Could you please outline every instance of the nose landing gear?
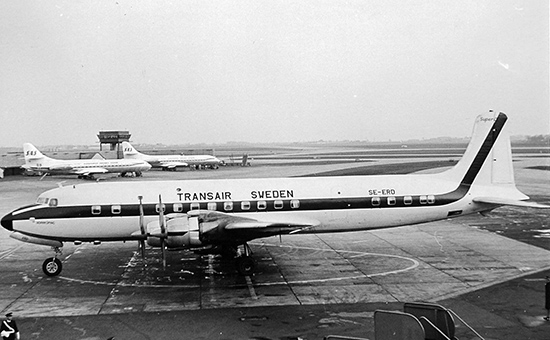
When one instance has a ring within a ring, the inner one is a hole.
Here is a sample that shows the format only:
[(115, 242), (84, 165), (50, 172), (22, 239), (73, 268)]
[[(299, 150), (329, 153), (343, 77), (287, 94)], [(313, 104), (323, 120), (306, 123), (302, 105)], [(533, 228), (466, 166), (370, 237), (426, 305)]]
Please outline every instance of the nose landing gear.
[(58, 247), (52, 247), (56, 254), (54, 257), (47, 258), (43, 263), (42, 267), (43, 271), (46, 275), (51, 277), (59, 275), (62, 270), (62, 262), (56, 257), (62, 255), (62, 250)]

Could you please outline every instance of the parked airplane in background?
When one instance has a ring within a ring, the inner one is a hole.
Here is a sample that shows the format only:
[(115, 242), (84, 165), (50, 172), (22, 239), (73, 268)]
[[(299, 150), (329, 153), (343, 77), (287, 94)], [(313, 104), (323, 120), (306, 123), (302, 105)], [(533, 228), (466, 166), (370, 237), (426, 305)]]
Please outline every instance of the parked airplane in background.
[(65, 174), (78, 175), (78, 178), (82, 178), (93, 179), (93, 174), (114, 173), (120, 173), (123, 175), (127, 173), (135, 173), (136, 176), (141, 176), (142, 172), (150, 169), (151, 165), (145, 161), (141, 160), (111, 159), (109, 160), (96, 156), (92, 159), (60, 160), (51, 158), (44, 155), (33, 145), (29, 143), (24, 143), (23, 148), (25, 161), (25, 165), (22, 166), (25, 170), (39, 173), (50, 174)]
[[(238, 254), (241, 246), (243, 250), (236, 259), (238, 271), (246, 276), (252, 274), (256, 266), (247, 243), (254, 239), (284, 234), (357, 231), (400, 226), (426, 222), (491, 210), (503, 205), (544, 208), (550, 207), (526, 201), (527, 197), (515, 187), (509, 138), (505, 131), (506, 115), (491, 112), (476, 118), (472, 139), (462, 158), (452, 169), (436, 174), (292, 178), (154, 181), (93, 183), (62, 187), (42, 193), (35, 204), (16, 209), (2, 218), (1, 225), (12, 232), (11, 237), (25, 242), (53, 246), (57, 254), (64, 242), (138, 241), (144, 257), (145, 242), (154, 247), (161, 247), (165, 265), (165, 248), (189, 249), (206, 253)], [(57, 275), (61, 270), (61, 261), (55, 256), (44, 261), (43, 270), (49, 276)]]
[(177, 167), (195, 167), (193, 168), (208, 167), (217, 169), (222, 162), (221, 160), (211, 155), (148, 155), (138, 152), (129, 142), (122, 142), (124, 158), (131, 159), (139, 159), (147, 161), (154, 167), (160, 167), (164, 170), (176, 170)]

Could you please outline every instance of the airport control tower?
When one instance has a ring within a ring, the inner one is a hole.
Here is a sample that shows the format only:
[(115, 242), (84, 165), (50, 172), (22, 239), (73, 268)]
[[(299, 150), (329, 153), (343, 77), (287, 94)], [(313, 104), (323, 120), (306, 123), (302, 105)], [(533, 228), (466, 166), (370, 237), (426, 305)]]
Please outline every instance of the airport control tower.
[(126, 140), (128, 143), (131, 135), (128, 131), (100, 131), (97, 136), (100, 142), (100, 151), (103, 151), (102, 145), (107, 144), (111, 145), (109, 151), (115, 151), (116, 149), (117, 154), (117, 158), (119, 159), (123, 158), (123, 153), (121, 149), (121, 143)]

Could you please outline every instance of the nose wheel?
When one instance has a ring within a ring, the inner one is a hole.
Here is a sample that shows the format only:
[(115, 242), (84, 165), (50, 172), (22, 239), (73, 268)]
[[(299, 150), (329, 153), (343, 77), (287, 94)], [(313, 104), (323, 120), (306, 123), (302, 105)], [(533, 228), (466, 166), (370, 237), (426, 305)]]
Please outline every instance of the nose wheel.
[(43, 271), (46, 275), (51, 277), (59, 275), (62, 270), (62, 262), (56, 257), (62, 254), (62, 252), (59, 247), (52, 247), (56, 254), (54, 257), (49, 258), (44, 261), (42, 267)]
[(59, 259), (55, 257), (51, 257), (51, 258), (46, 259), (43, 263), (42, 267), (43, 271), (46, 275), (51, 277), (59, 275), (59, 274), (62, 270), (62, 263)]

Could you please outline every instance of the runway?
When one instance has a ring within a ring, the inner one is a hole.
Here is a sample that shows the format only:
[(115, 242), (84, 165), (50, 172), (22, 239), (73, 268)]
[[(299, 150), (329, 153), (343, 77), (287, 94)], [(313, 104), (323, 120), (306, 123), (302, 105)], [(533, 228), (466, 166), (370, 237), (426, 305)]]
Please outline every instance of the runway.
[[(163, 270), (158, 249), (148, 249), (145, 261), (140, 257), (135, 243), (113, 243), (73, 245), (66, 244), (62, 258), (64, 268), (60, 277), (46, 278), (41, 271), (42, 261), (53, 254), (47, 247), (21, 243), (10, 238), (5, 230), (0, 231), (0, 288), (3, 292), (0, 302), (1, 312), (12, 311), (27, 329), (35, 329), (36, 338), (51, 338), (38, 326), (45, 317), (57, 324), (69, 317), (89, 317), (115, 316), (137, 322), (133, 327), (151, 336), (139, 323), (141, 313), (150, 313), (167, 325), (166, 338), (170, 338), (169, 329), (174, 321), (167, 321), (166, 315), (182, 315), (188, 311), (211, 313), (216, 310), (229, 315), (228, 310), (237, 309), (246, 317), (243, 308), (269, 314), (266, 309), (287, 308), (288, 314), (277, 315), (290, 325), (298, 322), (291, 317), (293, 308), (312, 308), (309, 313), (320, 308), (326, 313), (335, 313), (345, 306), (359, 315), (361, 325), (372, 325), (372, 314), (356, 312), (359, 305), (366, 311), (375, 306), (388, 306), (392, 308), (407, 301), (450, 301), (501, 283), (550, 270), (550, 247), (535, 246), (500, 235), (507, 231), (494, 232), (488, 231), (492, 226), (519, 225), (525, 230), (535, 230), (535, 243), (547, 237), (549, 212), (515, 208), (500, 208), (487, 218), (479, 215), (378, 231), (311, 235), (294, 235), (257, 240), (250, 245), (258, 264), (257, 274), (249, 278), (238, 275), (231, 260), (225, 260), (219, 256), (200, 256), (186, 252), (168, 252), (167, 268)], [(52, 186), (57, 179), (20, 178), (18, 182), (11, 179), (1, 184), (6, 190), (0, 201), (1, 215), (13, 208), (33, 202), (37, 194)], [(269, 172), (303, 174), (306, 167), (221, 169), (217, 171), (180, 173), (150, 172), (144, 176), (157, 177), (190, 175), (194, 177), (247, 176), (256, 170), (267, 176)], [(533, 161), (516, 163), (518, 187), (540, 199), (550, 201), (548, 175), (537, 176), (525, 168)], [(102, 339), (115, 334), (117, 339), (135, 338), (135, 332), (119, 332), (115, 329), (88, 329), (85, 335), (77, 339)], [(279, 330), (280, 334), (292, 333), (305, 338), (333, 333), (339, 329), (322, 330), (321, 317), (314, 329), (292, 332), (283, 325)], [(224, 323), (211, 322), (213, 328), (222, 327), (226, 338), (253, 338), (252, 333), (242, 334), (241, 326)], [(341, 328), (358, 336), (357, 325), (347, 324)], [(264, 334), (262, 339), (279, 339), (273, 334)], [(210, 338), (207, 332), (195, 338)], [(363, 329), (363, 336), (373, 334)], [(71, 184), (78, 181), (64, 178)], [(531, 193), (523, 188), (533, 188)]]

